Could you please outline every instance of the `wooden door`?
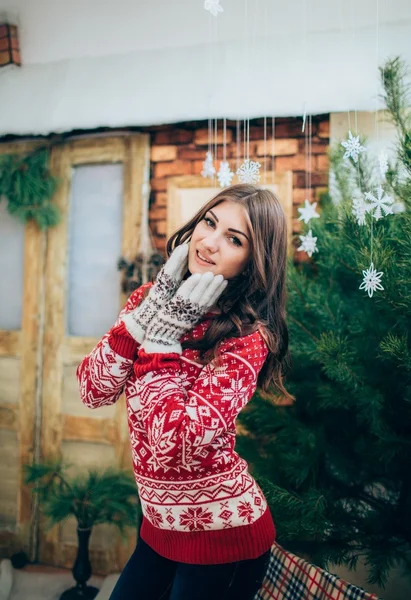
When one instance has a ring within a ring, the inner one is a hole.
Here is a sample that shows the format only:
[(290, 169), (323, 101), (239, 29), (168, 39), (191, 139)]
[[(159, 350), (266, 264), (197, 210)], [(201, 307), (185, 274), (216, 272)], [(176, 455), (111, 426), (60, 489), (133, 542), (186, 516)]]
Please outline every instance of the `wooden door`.
[[(124, 404), (121, 400), (114, 406), (92, 411), (81, 404), (75, 373), (78, 364), (111, 325), (126, 299), (120, 292), (120, 276), (116, 267), (119, 256), (131, 258), (137, 253), (141, 217), (142, 197), (149, 189), (149, 136), (141, 134), (122, 137), (100, 137), (71, 140), (53, 147), (51, 154), (51, 171), (60, 181), (54, 200), (61, 212), (61, 223), (42, 234), (32, 225), (27, 226), (26, 243), (23, 328), (25, 332), (1, 332), (0, 337), (0, 355), (19, 358), (20, 372), (25, 372), (19, 401), (20, 411), (8, 407), (1, 422), (11, 423), (7, 430), (16, 432), (21, 438), (20, 447), (30, 447), (32, 453), (20, 451), (19, 463), (26, 462), (37, 453), (38, 457), (47, 458), (61, 457), (77, 471), (114, 466), (132, 468)], [(75, 519), (48, 531), (41, 520), (37, 530), (36, 512), (30, 492), (24, 489), (20, 482), (16, 491), (21, 505), (17, 523), (31, 522), (32, 535), (29, 541), (32, 553), (41, 563), (71, 567), (75, 558), (77, 544)], [(90, 555), (95, 573), (105, 573), (123, 566), (135, 541), (135, 532), (131, 532), (128, 546), (120, 543), (118, 534), (109, 527), (101, 525), (94, 529), (90, 542)], [(28, 438), (37, 422), (37, 439)], [(96, 278), (93, 269), (103, 274)], [(108, 255), (105, 246), (112, 248)], [(90, 290), (90, 279), (95, 288)]]
[[(13, 552), (24, 550), (28, 553), (35, 543), (35, 528), (33, 524), (33, 510), (31, 490), (23, 484), (23, 464), (32, 462), (36, 452), (36, 438), (40, 437), (36, 420), (37, 408), (41, 400), (38, 393), (38, 352), (40, 336), (40, 326), (41, 300), (46, 241), (46, 235), (32, 222), (25, 225), (7, 213), (5, 198), (0, 205), (0, 400), (0, 442), (2, 457), (0, 464), (0, 556), (8, 556)], [(0, 143), (0, 156), (24, 154), (35, 150), (39, 143)]]

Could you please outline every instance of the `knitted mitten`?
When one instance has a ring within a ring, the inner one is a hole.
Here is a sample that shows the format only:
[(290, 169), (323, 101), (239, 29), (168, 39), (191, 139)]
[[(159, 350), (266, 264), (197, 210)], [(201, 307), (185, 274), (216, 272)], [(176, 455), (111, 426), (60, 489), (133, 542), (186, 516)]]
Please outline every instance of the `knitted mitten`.
[(194, 274), (184, 281), (172, 299), (159, 312), (147, 327), (145, 339), (141, 347), (147, 353), (182, 353), (182, 349), (179, 341), (183, 334), (191, 329), (211, 307), (213, 307), (228, 283), (221, 274), (215, 276), (210, 272), (202, 274)]
[(146, 332), (147, 326), (169, 299), (173, 297), (181, 282), (183, 277), (187, 271), (188, 265), (187, 257), (188, 255), (188, 244), (183, 244), (176, 247), (170, 257), (158, 274), (155, 282), (144, 301), (134, 310), (122, 316), (121, 320), (132, 337), (140, 344), (143, 340)]

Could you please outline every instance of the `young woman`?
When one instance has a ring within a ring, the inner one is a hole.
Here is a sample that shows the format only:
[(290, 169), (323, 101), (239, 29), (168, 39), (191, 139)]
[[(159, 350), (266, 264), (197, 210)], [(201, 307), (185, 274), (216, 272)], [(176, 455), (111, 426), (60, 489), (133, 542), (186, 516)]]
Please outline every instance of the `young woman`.
[(125, 392), (134, 470), (143, 513), (140, 539), (111, 596), (111, 600), (229, 600), (252, 600), (264, 578), (275, 533), (273, 521), (263, 493), (249, 472), (247, 464), (235, 451), (236, 417), (252, 396), (257, 386), (273, 388), (286, 399), (291, 399), (283, 384), (284, 367), (288, 359), (288, 333), (285, 321), (285, 280), (287, 245), (286, 220), (279, 201), (270, 191), (244, 184), (225, 189), (209, 202), (169, 240), (167, 250), (170, 257), (153, 284), (143, 285), (131, 295), (117, 322), (77, 368), (82, 401), (91, 408), (112, 404)]

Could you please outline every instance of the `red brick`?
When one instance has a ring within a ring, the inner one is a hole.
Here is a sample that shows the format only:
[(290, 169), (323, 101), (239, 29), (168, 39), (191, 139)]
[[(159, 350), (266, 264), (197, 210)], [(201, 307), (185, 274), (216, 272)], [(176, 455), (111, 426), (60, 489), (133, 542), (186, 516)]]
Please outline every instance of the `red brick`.
[[(200, 145), (207, 146), (209, 143), (209, 134), (208, 129), (198, 129), (195, 133), (194, 141), (196, 145)], [(223, 131), (222, 127), (218, 129), (216, 139), (214, 133), (214, 128), (212, 132), (212, 136), (211, 140), (213, 145), (216, 143), (221, 146), (224, 142), (223, 135)], [(226, 130), (226, 144), (230, 143), (232, 140), (232, 134), (231, 130)]]
[(162, 221), (153, 222), (154, 228), (157, 234), (160, 235), (166, 235), (167, 228), (165, 219)]
[[(315, 187), (320, 186), (328, 186), (328, 173), (324, 172), (323, 173), (313, 172), (310, 176), (311, 186)], [(304, 172), (295, 172), (293, 175), (293, 186), (301, 188), (305, 187), (306, 183), (306, 178)]]
[(186, 144), (192, 142), (193, 138), (193, 131), (182, 129), (175, 129), (171, 131), (162, 131), (155, 134), (154, 143), (157, 144)]
[[(298, 138), (305, 137), (305, 132), (302, 131), (303, 122), (302, 118), (296, 118), (296, 119), (285, 121), (278, 121), (276, 118), (275, 127), (275, 138)], [(314, 122), (312, 125), (312, 135), (315, 135), (317, 125)]]
[(167, 179), (163, 178), (159, 179), (154, 178), (150, 180), (151, 189), (154, 191), (159, 191), (163, 192), (167, 190)]
[(167, 193), (161, 192), (157, 192), (155, 195), (155, 197), (154, 202), (155, 206), (162, 207), (167, 206)]
[(151, 161), (155, 162), (172, 161), (177, 158), (177, 146), (173, 145), (162, 145), (160, 146), (153, 146), (151, 149)]
[(150, 209), (150, 220), (155, 221), (166, 220), (167, 218), (167, 208), (165, 207), (155, 206)]
[(286, 171), (290, 170), (295, 171), (306, 171), (308, 166), (306, 162), (306, 159), (304, 155), (299, 154), (291, 157), (286, 157), (288, 156), (283, 157), (281, 156), (276, 158), (275, 164), (276, 166), (276, 170), (280, 171)]
[(329, 149), (329, 144), (325, 141), (321, 140), (320, 142), (318, 137), (317, 142), (312, 139), (310, 147), (308, 146), (305, 139), (299, 139), (298, 141), (299, 149), (299, 153), (306, 155), (310, 150), (312, 155), (327, 154)]
[(160, 163), (156, 164), (154, 170), (154, 174), (155, 178), (160, 178), (168, 176), (182, 175), (186, 175), (191, 174), (192, 169), (190, 161), (174, 160), (176, 161), (170, 162)]
[(309, 201), (313, 201), (314, 197), (314, 190), (312, 189), (298, 188), (294, 188), (293, 191), (293, 204), (297, 205), (301, 205), (304, 204), (305, 199), (308, 199)]
[(316, 167), (318, 171), (328, 171), (329, 169), (329, 159), (328, 155), (318, 155), (316, 158)]
[(319, 122), (318, 127), (318, 136), (321, 138), (329, 138), (330, 134), (330, 123), (328, 119), (327, 121), (323, 121)]
[(205, 160), (206, 149), (202, 149), (196, 148), (191, 144), (189, 148), (184, 146), (178, 148), (178, 156), (180, 159), (193, 160)]
[(271, 139), (263, 140), (258, 141), (257, 145), (256, 152), (258, 156), (264, 156), (265, 154), (268, 156), (277, 156), (294, 155), (298, 153), (298, 139), (287, 139), (283, 139), (275, 140), (274, 146)]
[(293, 218), (292, 221), (292, 232), (296, 234), (300, 234), (303, 230), (303, 222), (299, 220), (297, 219), (299, 218)]

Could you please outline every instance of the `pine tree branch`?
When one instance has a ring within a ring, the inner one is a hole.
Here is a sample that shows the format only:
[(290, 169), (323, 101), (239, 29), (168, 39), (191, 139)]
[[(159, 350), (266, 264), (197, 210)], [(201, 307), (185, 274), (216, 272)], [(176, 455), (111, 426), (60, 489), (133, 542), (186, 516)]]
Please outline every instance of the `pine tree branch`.
[(319, 343), (320, 340), (313, 334), (300, 322), (294, 317), (291, 315), (289, 315), (289, 318), (299, 327), (304, 331), (305, 331), (310, 338), (317, 343)]

